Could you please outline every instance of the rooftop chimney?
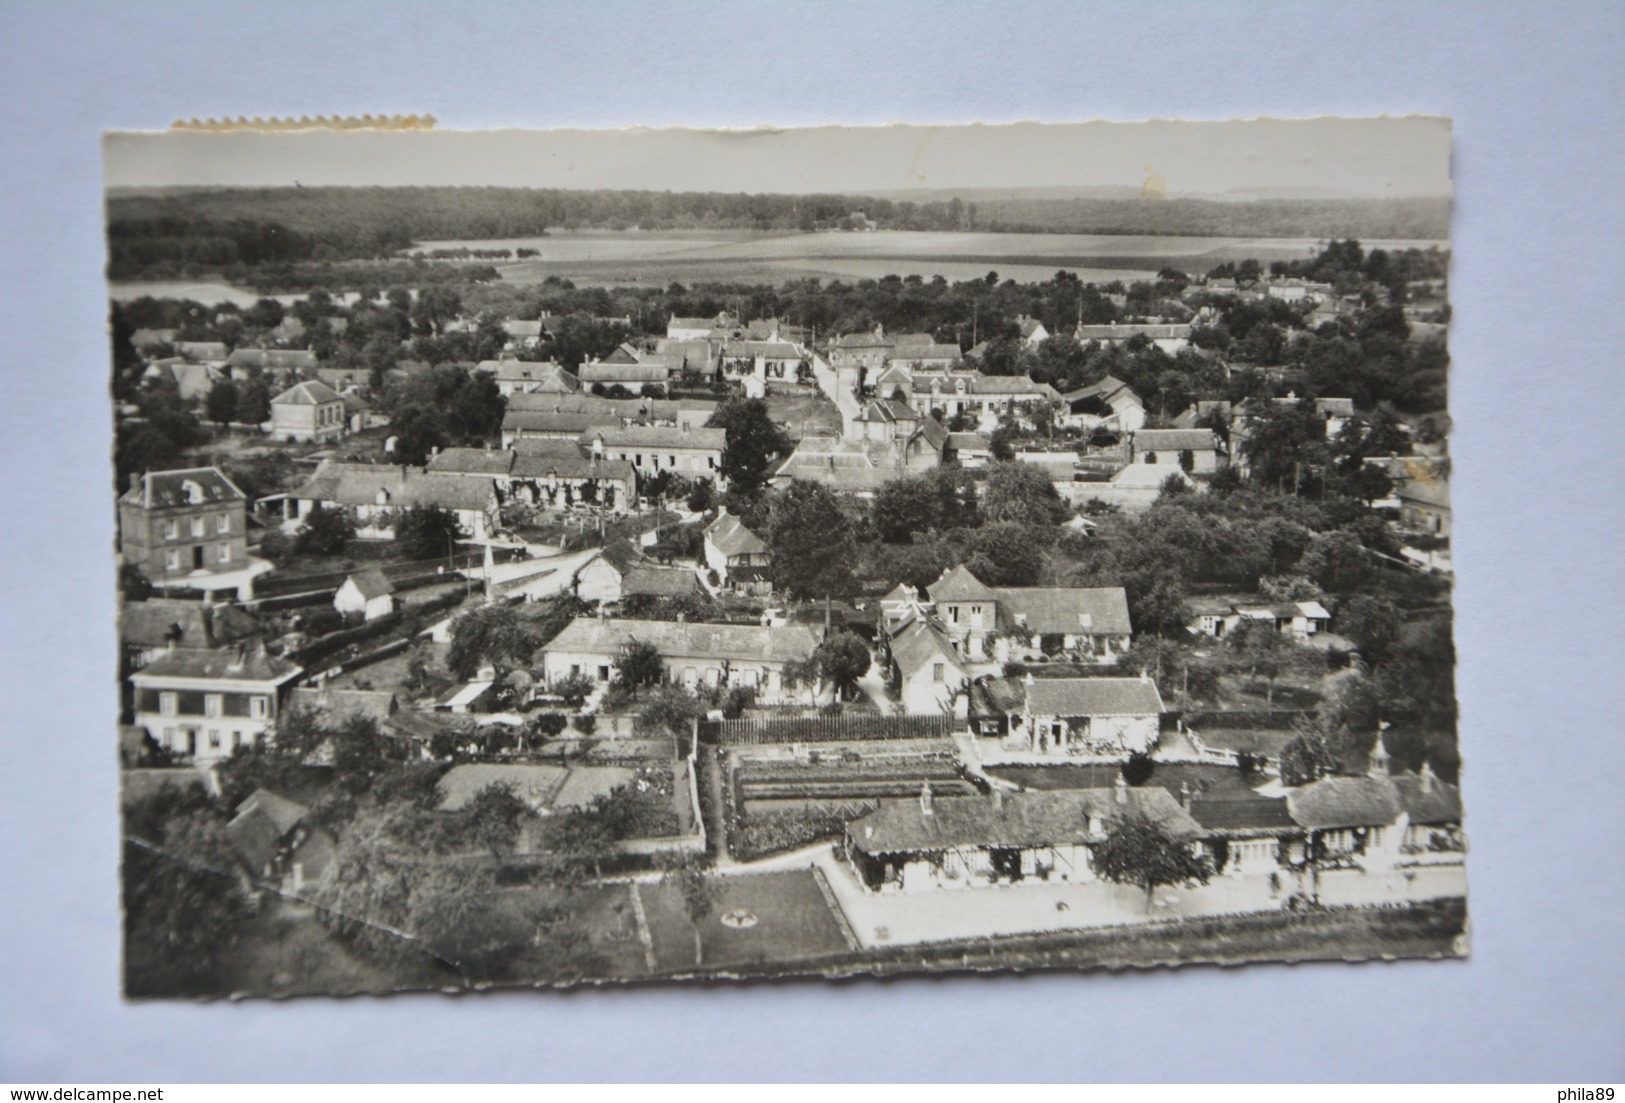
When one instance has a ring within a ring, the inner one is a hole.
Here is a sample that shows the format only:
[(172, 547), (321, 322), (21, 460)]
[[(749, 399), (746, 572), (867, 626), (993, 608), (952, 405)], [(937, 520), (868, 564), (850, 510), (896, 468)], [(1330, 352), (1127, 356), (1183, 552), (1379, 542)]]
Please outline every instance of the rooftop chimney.
[(1143, 667), (1140, 672), (1140, 681), (1144, 684), (1148, 684), (1151, 680), (1149, 677), (1148, 671)]
[(1373, 747), (1369, 757), (1368, 775), (1372, 777), (1387, 777), (1389, 773), (1389, 758), (1383, 743), (1382, 732), (1391, 725), (1385, 722), (1379, 722)]
[(925, 781), (922, 785), (920, 800), (921, 811), (922, 815), (929, 816), (934, 815), (933, 806), (933, 795), (929, 781)]
[(1436, 779), (1435, 775), (1431, 768), (1431, 764), (1424, 759), (1419, 772), (1419, 778), (1420, 788), (1423, 793), (1431, 793)]
[(1004, 809), (1003, 790), (996, 786), (991, 789), (992, 810), (997, 814), (1002, 814)]
[(1129, 803), (1128, 786), (1125, 778), (1120, 771), (1116, 778), (1115, 786), (1116, 803), (1125, 805)]

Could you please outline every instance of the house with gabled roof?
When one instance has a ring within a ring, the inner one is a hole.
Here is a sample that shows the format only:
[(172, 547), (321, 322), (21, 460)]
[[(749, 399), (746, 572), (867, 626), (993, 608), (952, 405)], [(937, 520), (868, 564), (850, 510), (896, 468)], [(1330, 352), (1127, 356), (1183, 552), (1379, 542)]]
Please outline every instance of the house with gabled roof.
[(957, 705), (964, 705), (963, 689), (972, 676), (949, 636), (934, 619), (922, 614), (902, 616), (897, 627), (889, 634), (888, 652), (904, 710), (909, 714), (954, 713)]
[(271, 399), (270, 438), (275, 441), (298, 442), (322, 442), (339, 439), (347, 432), (347, 420), (344, 400), (336, 391), (318, 379), (298, 383)]
[(716, 573), (719, 586), (736, 592), (759, 595), (772, 592), (770, 549), (764, 540), (724, 507), (703, 532), (703, 557), (708, 568)]
[(1206, 428), (1194, 429), (1142, 429), (1129, 434), (1130, 463), (1160, 465), (1183, 469), (1182, 454), (1189, 453), (1192, 465), (1191, 472), (1213, 472), (1219, 467), (1222, 445), (1214, 431)]
[(298, 665), (268, 653), (262, 643), (255, 641), (215, 650), (174, 649), (133, 674), (135, 723), (170, 753), (204, 764), (228, 757), (239, 747), (250, 746), (276, 721), (286, 689), (304, 672)]
[(1129, 815), (1144, 816), (1196, 850), (1203, 830), (1166, 790), (1154, 786), (1130, 788), (1119, 779), (1114, 787), (1063, 791), (1007, 793), (995, 788), (988, 796), (935, 796), (927, 782), (917, 798), (883, 800), (875, 810), (848, 823), (842, 848), (861, 885), (874, 892), (887, 892), (986, 887), (1030, 881), (1088, 883), (1098, 879), (1092, 851), (1105, 842), (1116, 820)]
[(705, 340), (713, 330), (730, 328), (737, 325), (737, 320), (725, 311), (705, 318), (671, 316), (668, 320), (666, 338), (676, 340)]
[(1146, 418), (1146, 410), (1142, 399), (1123, 381), (1109, 375), (1096, 382), (1063, 395), (1064, 410), (1058, 419), (1059, 424), (1090, 430), (1102, 427), (1130, 433), (1142, 428)]
[(989, 587), (960, 563), (943, 572), (928, 588), (929, 599), (948, 632), (968, 658), (980, 661), (1006, 661), (1014, 656), (1010, 643), (1047, 654), (1066, 653), (1111, 663), (1128, 648), (1133, 638), (1125, 592), (1121, 587), (1087, 588)]
[(468, 539), (483, 540), (498, 529), (501, 504), (492, 477), (470, 478), (457, 475), (431, 474), (406, 466), (341, 463), (326, 459), (306, 482), (283, 498), (285, 523), (289, 525), (302, 521), (316, 507), (348, 510), (355, 519), (358, 537), (365, 539), (393, 539), (395, 519), (399, 511), (415, 507), (443, 509), (453, 514)]
[(265, 788), (259, 788), (242, 802), (224, 829), (225, 838), (251, 880), (280, 892), (296, 895), (324, 877), (334, 858), (336, 843), (332, 836), (314, 820), (310, 808)]
[(604, 360), (584, 362), (578, 367), (578, 375), (583, 386), (597, 393), (616, 386), (622, 387), (637, 394), (647, 387), (655, 388), (663, 395), (670, 381), (671, 369), (667, 363), (658, 361), (647, 362), (633, 361)]
[(1161, 714), (1166, 710), (1155, 683), (1144, 673), (1135, 678), (1035, 678), (1029, 673), (1023, 681), (1019, 712), (1012, 710), (1008, 715), (1004, 749), (1041, 755), (1114, 754), (1149, 751), (1158, 740)]
[(501, 394), (508, 396), (518, 393), (565, 395), (580, 393), (583, 385), (581, 380), (556, 362), (533, 362), (514, 359), (481, 361), (474, 371), (491, 376)]
[(1217, 873), (1236, 878), (1252, 875), (1268, 876), (1289, 863), (1294, 847), (1302, 848), (1303, 830), (1290, 814), (1286, 798), (1257, 795), (1212, 798), (1200, 793), (1190, 793), (1186, 805), (1189, 815), (1201, 826), (1205, 848), (1211, 857)]
[(662, 470), (671, 471), (689, 478), (709, 478), (720, 482), (722, 454), (726, 444), (726, 432), (719, 428), (691, 428), (686, 424), (673, 427), (645, 425), (606, 426), (592, 429), (582, 435), (581, 442), (593, 456), (630, 462), (639, 476), (652, 476)]
[(687, 686), (754, 687), (764, 703), (808, 698), (811, 690), (786, 680), (786, 668), (807, 662), (818, 644), (818, 635), (810, 628), (796, 624), (772, 628), (754, 625), (639, 620), (588, 616), (575, 619), (543, 649), (543, 667), (548, 685), (572, 676), (585, 676), (599, 682), (612, 681), (615, 664), (625, 646), (634, 640), (652, 644), (664, 659), (668, 677)]
[(561, 510), (578, 505), (588, 505), (619, 513), (630, 512), (635, 502), (636, 476), (630, 463), (586, 454), (579, 444), (564, 439), (515, 440), (515, 447), (499, 449), (451, 448), (436, 454), (424, 468), (428, 475), (471, 478), (493, 483), (502, 502), (516, 501)]
[(396, 606), (395, 587), (380, 569), (372, 568), (349, 574), (335, 593), (333, 603), (335, 610), (346, 617), (369, 621), (388, 615), (394, 611)]
[(1190, 346), (1192, 326), (1187, 324), (1150, 324), (1116, 323), (1100, 325), (1085, 325), (1080, 323), (1074, 330), (1074, 337), (1081, 344), (1095, 342), (1108, 347), (1123, 345), (1138, 336), (1170, 356)]

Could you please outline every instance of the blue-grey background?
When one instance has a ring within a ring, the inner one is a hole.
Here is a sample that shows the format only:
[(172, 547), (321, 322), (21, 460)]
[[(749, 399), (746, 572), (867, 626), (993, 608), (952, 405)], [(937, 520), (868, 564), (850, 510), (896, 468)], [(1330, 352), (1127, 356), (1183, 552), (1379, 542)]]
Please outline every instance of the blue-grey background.
[[(1562, 3), (817, 3), (117, 3), (13, 1), (0, 8), (0, 188), (0, 349), (5, 399), (0, 404), (0, 584), (0, 1081), (836, 1079), (1619, 1081), (1625, 1072), (1625, 966), (1620, 869), (1625, 833), (1621, 605), (1622, 350), (1622, 81), (1625, 5)], [(1013, 976), (268, 1003), (124, 1006), (118, 995), (111, 536), (98, 131), (162, 127), (181, 116), (432, 111), (446, 127), (807, 124), (1440, 112), (1455, 117), (1453, 396), (1459, 627), (1474, 946), (1471, 962), (1159, 970), (1135, 974)]]

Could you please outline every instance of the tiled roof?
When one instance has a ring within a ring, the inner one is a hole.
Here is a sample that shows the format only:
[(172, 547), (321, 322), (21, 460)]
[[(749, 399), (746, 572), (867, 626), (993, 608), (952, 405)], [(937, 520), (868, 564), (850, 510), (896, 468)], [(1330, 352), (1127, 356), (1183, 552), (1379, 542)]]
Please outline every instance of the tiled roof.
[(980, 581), (962, 564), (957, 564), (944, 571), (928, 588), (930, 598), (933, 602), (975, 600), (994, 601), (996, 596), (995, 592)]
[(512, 468), (517, 454), (512, 450), (504, 449), (498, 450), (467, 447), (447, 448), (430, 459), (425, 469), (429, 474), (461, 474), (506, 475)]
[(496, 496), (492, 481), (455, 475), (430, 474), (383, 465), (341, 464), (325, 461), (305, 484), (290, 494), (292, 498), (329, 502), (349, 507), (378, 505), (380, 491), (384, 496), (383, 504), (399, 508), (418, 506), (470, 511), (484, 511)]
[(317, 359), (314, 351), (302, 350), (240, 348), (233, 351), (226, 361), (227, 367), (258, 367), (268, 369), (313, 369), (317, 367)]
[(948, 434), (947, 441), (948, 446), (959, 451), (988, 451), (991, 447), (991, 440), (990, 435), (978, 432), (953, 432)]
[(705, 529), (705, 537), (725, 556), (748, 554), (766, 554), (769, 550), (768, 545), (738, 518), (724, 511)]
[(299, 382), (271, 400), (273, 405), (319, 405), (343, 401), (338, 393), (320, 380)]
[(612, 411), (587, 412), (577, 411), (557, 412), (509, 408), (504, 415), (501, 428), (506, 432), (519, 431), (562, 433), (577, 435), (590, 430), (620, 424), (620, 416)]
[(1033, 716), (1079, 717), (1084, 716), (1145, 716), (1161, 714), (1164, 704), (1154, 682), (1137, 678), (1042, 678), (1025, 687)]
[(363, 598), (368, 600), (393, 594), (395, 589), (387, 577), (376, 567), (351, 574), (347, 580), (353, 583)]
[(921, 798), (884, 800), (876, 810), (850, 823), (846, 835), (859, 850), (873, 854), (918, 853), (957, 847), (1020, 847), (1085, 844), (1104, 840), (1104, 831), (1090, 833), (1090, 820), (1106, 830), (1112, 820), (1130, 811), (1142, 813), (1175, 837), (1191, 838), (1201, 834), (1201, 827), (1162, 787), (1127, 788), (1121, 790), (1105, 788), (1004, 794), (999, 801), (983, 796), (933, 797), (930, 814), (925, 812)]
[(1003, 587), (995, 589), (1000, 627), (1009, 629), (1020, 627), (1033, 634), (1082, 635), (1128, 635), (1132, 632), (1125, 592), (1122, 587), (1081, 588)]
[(1288, 807), (1295, 821), (1306, 828), (1317, 829), (1343, 828), (1392, 824), (1397, 819), (1401, 806), (1397, 791), (1391, 780), (1385, 777), (1327, 777), (1288, 791)]
[(146, 601), (125, 603), (120, 609), (118, 619), (120, 641), (127, 645), (150, 647), (166, 646), (171, 643), (182, 647), (205, 648), (219, 647), (261, 635), (265, 629), (254, 616), (238, 606), (208, 604), (197, 601), (153, 598)]
[(670, 379), (670, 369), (666, 364), (634, 363), (589, 362), (581, 364), (578, 370), (581, 383), (589, 385), (595, 383), (664, 383)]
[(900, 360), (906, 361), (919, 360), (959, 360), (963, 354), (958, 345), (945, 345), (933, 343), (907, 346), (898, 345), (885, 357), (888, 363)]
[(1132, 442), (1136, 451), (1217, 451), (1219, 444), (1216, 434), (1210, 429), (1139, 429), (1132, 434)]
[(1286, 798), (1245, 797), (1233, 798), (1200, 798), (1190, 801), (1188, 812), (1204, 828), (1210, 832), (1224, 834), (1274, 833), (1296, 830), (1298, 826), (1289, 813)]
[(1412, 823), (1423, 825), (1454, 824), (1460, 822), (1462, 817), (1461, 789), (1430, 776), (1425, 783), (1421, 775), (1398, 775), (1391, 779), (1401, 805)]
[(721, 450), (726, 446), (726, 432), (719, 428), (705, 428), (685, 429), (680, 427), (632, 425), (628, 426), (607, 426), (589, 431), (586, 435), (588, 443), (595, 436), (602, 436), (605, 447), (673, 449), (677, 448)]
[(474, 370), (489, 374), (499, 383), (512, 383), (533, 384), (561, 393), (575, 393), (582, 389), (581, 380), (553, 361), (540, 363), (515, 360), (487, 360), (479, 363)]
[(778, 662), (803, 661), (811, 655), (817, 644), (817, 636), (811, 629), (800, 626), (770, 628), (753, 625), (735, 625), (588, 617), (574, 619), (545, 649), (549, 652), (576, 652), (614, 656), (633, 638), (653, 644), (666, 659), (723, 659)]
[(216, 467), (206, 467), (145, 473), (133, 488), (122, 496), (122, 501), (148, 508), (168, 508), (192, 505), (211, 505), (225, 502), (246, 500), (244, 493)]
[(563, 458), (580, 457), (583, 453), (580, 445), (577, 441), (554, 438), (522, 437), (515, 439), (508, 449), (519, 456)]
[(899, 401), (884, 399), (872, 399), (865, 403), (864, 408), (855, 420), (865, 422), (894, 423), (898, 421), (920, 421), (920, 415), (911, 407)]
[(302, 668), (280, 657), (270, 655), (262, 646), (257, 645), (215, 649), (176, 649), (162, 656), (132, 676), (135, 681), (158, 681), (169, 678), (232, 680), (282, 683), (302, 673)]
[(959, 658), (941, 628), (929, 619), (915, 618), (897, 632), (890, 640), (891, 653), (904, 677), (908, 677), (924, 668), (927, 664), (940, 660), (945, 661), (950, 668), (963, 674), (964, 670)]
[(1109, 397), (1119, 390), (1128, 389), (1127, 384), (1111, 375), (1107, 375), (1095, 383), (1078, 389), (1062, 396), (1066, 401), (1071, 402), (1093, 397)]
[(724, 358), (754, 358), (759, 355), (768, 360), (801, 360), (802, 351), (790, 342), (746, 340), (728, 342), (723, 351)]
[(693, 571), (686, 568), (669, 568), (639, 565), (626, 572), (622, 579), (622, 595), (643, 594), (658, 596), (685, 596), (700, 591), (699, 582)]

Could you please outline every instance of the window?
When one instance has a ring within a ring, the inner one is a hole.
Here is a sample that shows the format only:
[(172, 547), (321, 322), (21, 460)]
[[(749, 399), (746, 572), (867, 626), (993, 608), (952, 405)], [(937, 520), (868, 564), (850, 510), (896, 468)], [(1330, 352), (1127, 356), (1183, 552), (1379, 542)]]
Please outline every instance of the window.
[(945, 681), (945, 666), (942, 662), (933, 663), (932, 672), (933, 682), (941, 683)]
[(174, 549), (170, 549), (165, 551), (165, 566), (166, 570), (174, 571), (180, 569), (180, 560), (178, 551)]
[(204, 518), (200, 517), (192, 517), (190, 523), (190, 532), (193, 537), (202, 537), (204, 534)]
[(228, 534), (231, 530), (230, 513), (223, 513), (217, 517), (217, 533), (222, 534)]
[(216, 694), (210, 694), (205, 696), (205, 716), (212, 718), (218, 717), (222, 715), (222, 699), (220, 695)]
[(159, 712), (165, 716), (174, 716), (178, 714), (178, 698), (175, 692), (159, 692)]
[(268, 714), (268, 699), (263, 696), (255, 696), (250, 698), (250, 716), (255, 719), (265, 719)]
[(220, 732), (216, 729), (210, 729), (208, 732), (208, 746), (213, 750), (218, 750), (221, 746)]
[(217, 553), (218, 562), (223, 563), (229, 562), (230, 558), (230, 547), (229, 543), (222, 543), (218, 546)]
[(168, 519), (163, 523), (164, 537), (167, 540), (174, 540), (178, 538), (179, 534), (179, 527), (177, 519)]
[(635, 454), (634, 462), (636, 466), (641, 466), (642, 464), (643, 457), (641, 453)]

